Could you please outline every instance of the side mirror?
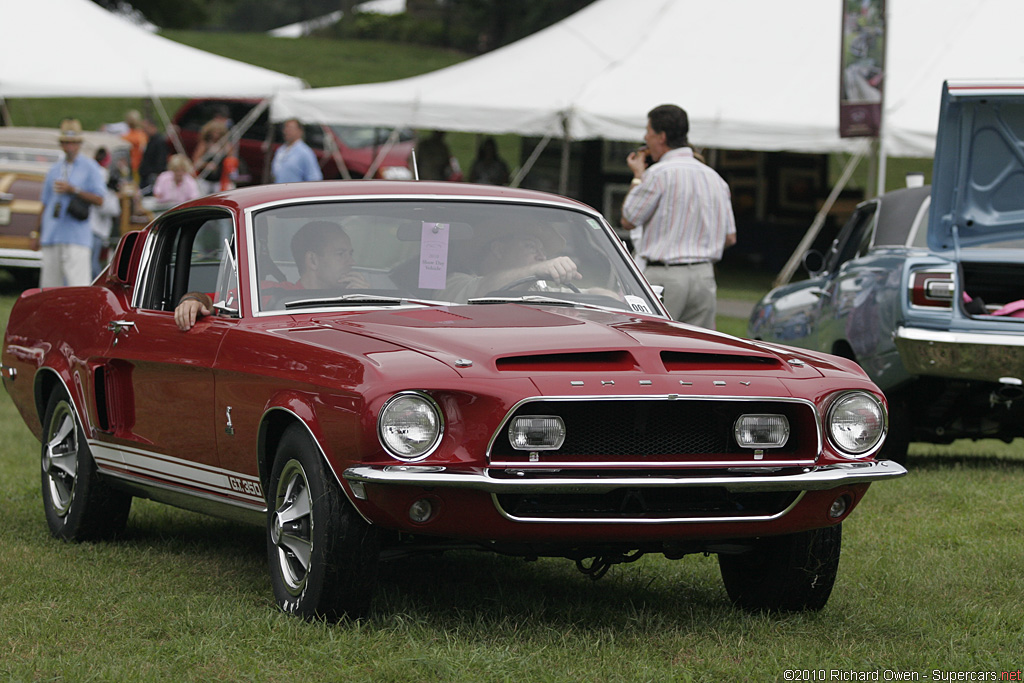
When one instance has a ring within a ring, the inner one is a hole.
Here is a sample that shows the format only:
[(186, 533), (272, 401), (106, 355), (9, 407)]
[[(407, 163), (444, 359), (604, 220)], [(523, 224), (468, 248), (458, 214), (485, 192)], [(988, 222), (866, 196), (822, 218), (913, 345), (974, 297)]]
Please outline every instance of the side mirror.
[(139, 261), (141, 257), (141, 247), (144, 242), (141, 238), (141, 231), (132, 231), (123, 235), (118, 245), (108, 270), (107, 279), (108, 283), (130, 286), (138, 270)]
[(825, 258), (823, 254), (815, 249), (811, 249), (804, 253), (802, 260), (802, 265), (812, 277), (818, 275), (823, 272), (825, 265)]

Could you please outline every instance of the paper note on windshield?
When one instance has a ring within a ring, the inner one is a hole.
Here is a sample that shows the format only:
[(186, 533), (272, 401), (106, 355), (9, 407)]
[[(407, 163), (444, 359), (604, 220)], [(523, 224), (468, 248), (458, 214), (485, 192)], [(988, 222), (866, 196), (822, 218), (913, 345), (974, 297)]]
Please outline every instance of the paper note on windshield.
[(449, 224), (439, 223), (423, 222), (421, 238), (421, 244), (419, 278), (419, 289), (442, 289), (446, 286), (448, 258)]

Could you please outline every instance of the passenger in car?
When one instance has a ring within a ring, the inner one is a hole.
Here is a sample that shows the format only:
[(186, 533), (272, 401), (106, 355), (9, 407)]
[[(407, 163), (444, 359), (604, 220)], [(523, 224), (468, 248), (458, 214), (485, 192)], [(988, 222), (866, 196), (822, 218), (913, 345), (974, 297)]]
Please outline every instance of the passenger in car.
[[(342, 227), (330, 221), (313, 221), (305, 225), (296, 232), (291, 241), (291, 250), (300, 274), (296, 283), (261, 280), (260, 285), (261, 294), (273, 290), (316, 290), (361, 289), (369, 288), (369, 284), (362, 274), (352, 271), (353, 251), (351, 240)], [(187, 292), (180, 300), (174, 312), (175, 322), (183, 332), (191, 329), (199, 317), (212, 314), (214, 310), (212, 298), (206, 292)]]

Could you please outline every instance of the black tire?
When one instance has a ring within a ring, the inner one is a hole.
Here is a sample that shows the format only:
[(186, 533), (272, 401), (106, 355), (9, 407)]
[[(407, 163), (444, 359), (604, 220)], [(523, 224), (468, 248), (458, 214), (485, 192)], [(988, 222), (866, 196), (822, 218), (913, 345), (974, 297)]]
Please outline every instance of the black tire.
[(719, 555), (720, 570), (728, 595), (736, 606), (751, 611), (819, 611), (825, 606), (833, 588), (838, 569), (841, 546), (841, 523), (830, 527), (787, 535), (757, 539), (755, 550), (739, 555)]
[(276, 601), (283, 611), (309, 619), (337, 620), (342, 618), (359, 619), (367, 616), (376, 582), (380, 545), (377, 530), (363, 520), (347, 500), (309, 436), (300, 425), (293, 425), (284, 432), (277, 450), (268, 490), (267, 544), (270, 574)]
[(62, 389), (51, 393), (44, 416), (41, 455), (41, 479), (44, 510), (51, 535), (66, 541), (85, 541), (110, 539), (122, 533), (126, 526), (132, 500), (131, 495), (111, 488), (98, 473), (75, 409), (70, 399)]

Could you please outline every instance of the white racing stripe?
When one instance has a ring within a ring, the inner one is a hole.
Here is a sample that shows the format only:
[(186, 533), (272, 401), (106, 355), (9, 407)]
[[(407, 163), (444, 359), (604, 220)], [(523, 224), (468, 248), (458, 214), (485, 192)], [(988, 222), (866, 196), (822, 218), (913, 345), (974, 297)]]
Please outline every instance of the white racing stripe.
[(90, 441), (93, 457), (99, 469), (115, 475), (126, 474), (166, 483), (179, 487), (193, 488), (238, 500), (259, 504), (265, 504), (259, 479), (251, 476), (162, 454), (123, 447), (115, 447), (105, 443)]

